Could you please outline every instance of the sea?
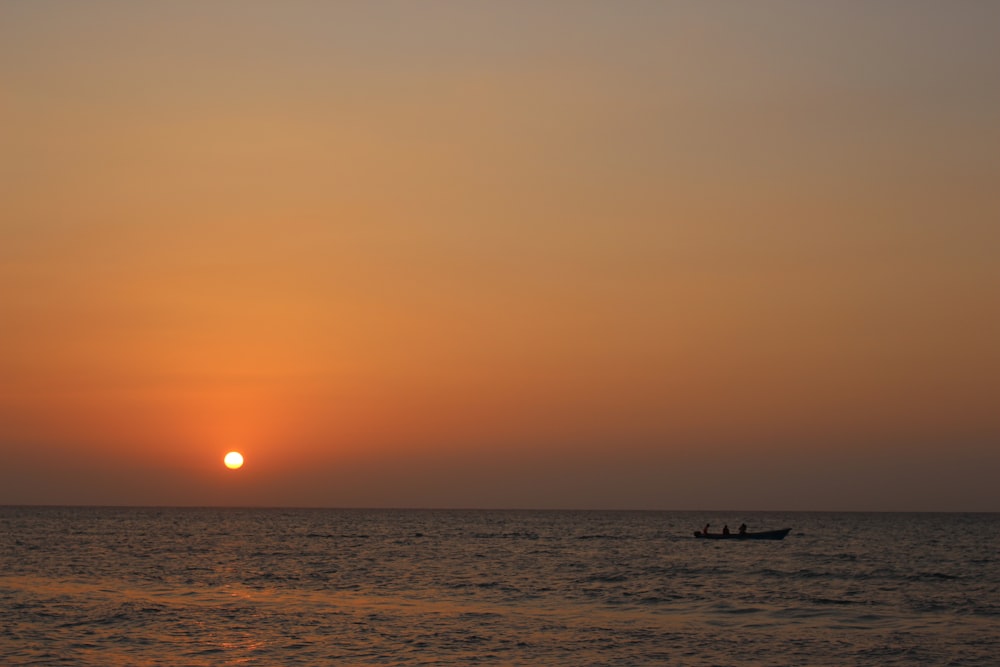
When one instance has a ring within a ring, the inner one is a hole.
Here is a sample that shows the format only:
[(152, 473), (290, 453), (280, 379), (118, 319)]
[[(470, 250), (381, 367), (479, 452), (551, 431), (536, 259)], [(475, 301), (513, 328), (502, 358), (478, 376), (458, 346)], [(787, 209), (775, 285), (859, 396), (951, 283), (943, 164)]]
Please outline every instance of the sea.
[[(812, 665), (1000, 665), (1000, 514), (549, 511), (25, 507), (0, 507), (0, 665), (124, 666), (129, 665)], [(783, 541), (699, 540), (692, 533), (708, 523), (715, 529), (746, 523), (751, 531), (792, 528)]]

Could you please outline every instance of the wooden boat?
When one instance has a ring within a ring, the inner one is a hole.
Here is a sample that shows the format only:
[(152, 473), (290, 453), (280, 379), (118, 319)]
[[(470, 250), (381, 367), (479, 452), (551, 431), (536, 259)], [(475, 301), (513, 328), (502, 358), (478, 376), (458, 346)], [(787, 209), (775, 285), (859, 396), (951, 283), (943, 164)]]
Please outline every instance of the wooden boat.
[(694, 531), (694, 537), (698, 538), (713, 539), (757, 540), (782, 540), (788, 535), (791, 529), (787, 528), (778, 530), (755, 532), (749, 532), (742, 534), (734, 532), (728, 534), (718, 533), (703, 533), (700, 531)]

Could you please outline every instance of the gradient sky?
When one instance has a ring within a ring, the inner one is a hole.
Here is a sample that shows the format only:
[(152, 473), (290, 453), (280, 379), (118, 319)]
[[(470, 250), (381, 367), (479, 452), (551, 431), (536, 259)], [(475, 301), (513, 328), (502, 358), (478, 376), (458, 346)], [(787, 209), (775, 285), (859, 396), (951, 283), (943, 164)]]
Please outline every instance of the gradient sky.
[[(985, 2), (253, 2), (32, 2), (0, 3), (0, 503), (579, 508), (1000, 511), (1000, 4)], [(228, 449), (243, 451), (248, 465), (234, 473), (221, 466)]]

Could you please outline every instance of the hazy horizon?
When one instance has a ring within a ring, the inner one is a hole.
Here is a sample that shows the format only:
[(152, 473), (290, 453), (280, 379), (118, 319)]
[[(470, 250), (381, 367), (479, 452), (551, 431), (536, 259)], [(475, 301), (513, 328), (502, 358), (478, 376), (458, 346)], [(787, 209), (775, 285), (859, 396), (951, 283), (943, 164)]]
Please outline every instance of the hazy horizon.
[[(836, 514), (920, 514), (997, 515), (999, 511), (979, 510), (893, 510), (783, 509), (689, 509), (665, 508), (537, 507), (463, 507), (323, 506), (289, 505), (283, 506), (227, 505), (144, 505), (122, 504), (97, 505), (93, 504), (12, 504), (0, 504), (0, 507), (31, 509), (187, 510), (281, 511), (354, 512), (425, 512), (548, 513), (623, 513), (704, 514), (709, 515), (732, 514), (736, 516), (751, 515)], [(721, 529), (715, 523), (711, 526)]]

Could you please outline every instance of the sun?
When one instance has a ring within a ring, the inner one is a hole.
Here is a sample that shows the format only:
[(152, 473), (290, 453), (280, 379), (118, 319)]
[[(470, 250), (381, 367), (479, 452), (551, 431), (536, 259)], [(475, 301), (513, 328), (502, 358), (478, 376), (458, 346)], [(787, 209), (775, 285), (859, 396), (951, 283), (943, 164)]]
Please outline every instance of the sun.
[(224, 463), (226, 467), (233, 470), (241, 468), (244, 463), (244, 458), (240, 452), (232, 451), (225, 455), (224, 459)]

